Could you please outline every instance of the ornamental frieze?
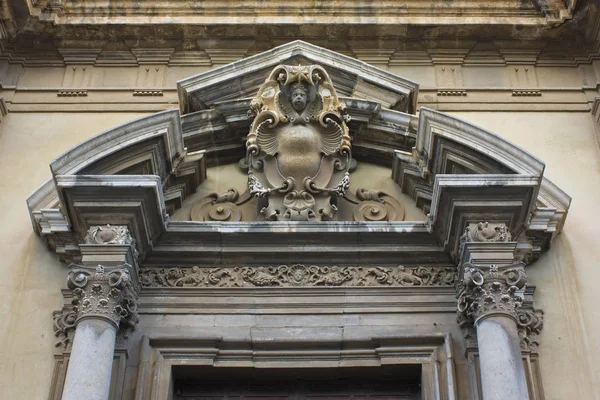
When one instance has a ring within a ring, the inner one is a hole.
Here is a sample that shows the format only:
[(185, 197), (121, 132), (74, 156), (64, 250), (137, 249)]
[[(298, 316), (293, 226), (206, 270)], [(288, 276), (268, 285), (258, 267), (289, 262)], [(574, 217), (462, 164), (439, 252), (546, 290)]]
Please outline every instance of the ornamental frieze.
[(189, 268), (174, 267), (170, 268), (144, 268), (140, 270), (140, 280), (143, 287), (152, 288), (170, 287), (177, 288), (210, 287), (230, 288), (241, 287), (349, 287), (356, 286), (360, 287), (371, 286), (407, 287), (422, 286), (454, 286), (457, 278), (456, 268), (443, 267), (431, 268), (420, 267), (408, 268), (403, 266), (393, 267), (347, 267), (294, 264), (290, 265), (251, 267), (237, 267), (203, 268), (196, 266)]

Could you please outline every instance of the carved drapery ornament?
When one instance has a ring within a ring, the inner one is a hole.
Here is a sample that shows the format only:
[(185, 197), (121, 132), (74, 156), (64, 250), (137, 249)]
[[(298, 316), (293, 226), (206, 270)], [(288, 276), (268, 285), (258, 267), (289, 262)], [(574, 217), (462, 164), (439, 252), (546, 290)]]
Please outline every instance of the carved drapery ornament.
[(349, 188), (349, 171), (351, 158), (349, 133), (345, 122), (349, 120), (344, 104), (339, 101), (331, 80), (325, 69), (318, 65), (302, 66), (280, 65), (273, 70), (252, 101), (250, 115), (254, 118), (246, 142), (248, 165), (248, 186), (251, 194), (258, 198), (258, 210), (268, 220), (316, 221), (333, 219), (337, 210), (337, 197), (343, 196)]
[(127, 268), (123, 266), (107, 270), (100, 265), (93, 269), (81, 266), (72, 266), (67, 281), (68, 288), (73, 291), (73, 310), (77, 316), (77, 321), (83, 318), (101, 318), (109, 320), (117, 327), (122, 324), (132, 327), (136, 324), (138, 319), (137, 314), (138, 297)]
[(174, 267), (170, 268), (145, 268), (140, 271), (140, 279), (142, 287), (171, 287), (175, 288), (198, 287), (292, 287), (379, 286), (454, 286), (457, 277), (455, 268), (441, 267), (433, 267), (429, 268), (421, 267), (407, 268), (403, 266), (391, 267), (348, 267), (295, 264), (289, 265), (254, 267), (232, 267), (210, 268), (193, 267), (189, 268)]

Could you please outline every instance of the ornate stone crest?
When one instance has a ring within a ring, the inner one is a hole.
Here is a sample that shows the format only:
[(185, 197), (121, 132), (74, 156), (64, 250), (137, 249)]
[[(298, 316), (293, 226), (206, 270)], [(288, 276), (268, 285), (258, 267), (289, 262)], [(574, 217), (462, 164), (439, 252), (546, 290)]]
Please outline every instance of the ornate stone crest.
[(316, 221), (333, 219), (336, 212), (337, 197), (343, 196), (349, 188), (349, 169), (351, 157), (350, 138), (346, 124), (349, 119), (344, 104), (340, 102), (327, 72), (319, 65), (301, 66), (280, 65), (273, 70), (251, 103), (251, 114), (254, 118), (246, 142), (248, 165), (248, 182), (250, 193), (258, 198), (258, 210), (268, 220)]

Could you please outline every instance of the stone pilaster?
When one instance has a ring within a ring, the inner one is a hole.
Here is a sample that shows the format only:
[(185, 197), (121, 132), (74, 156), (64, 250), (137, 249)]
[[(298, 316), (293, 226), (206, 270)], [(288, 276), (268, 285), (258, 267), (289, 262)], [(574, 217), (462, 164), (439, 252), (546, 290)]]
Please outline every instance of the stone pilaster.
[(518, 320), (525, 318), (520, 313), (523, 300), (523, 291), (527, 282), (524, 263), (515, 259), (517, 243), (513, 242), (508, 228), (503, 224), (482, 223), (468, 225), (462, 238), (457, 307), (461, 325), (472, 325), (476, 328), (479, 357), (483, 399), (487, 400), (516, 399), (525, 400), (529, 398), (526, 378), (522, 360)]
[(63, 400), (81, 399), (92, 400), (107, 400), (110, 392), (111, 373), (117, 332), (120, 329), (132, 329), (137, 322), (138, 289), (134, 241), (126, 226), (92, 226), (85, 237), (84, 244), (80, 245), (82, 256), (82, 265), (71, 265), (66, 284), (73, 294), (72, 309), (54, 314), (54, 323), (55, 333), (64, 340), (62, 345), (67, 347), (71, 339), (69, 333), (74, 329), (71, 352), (63, 393)]

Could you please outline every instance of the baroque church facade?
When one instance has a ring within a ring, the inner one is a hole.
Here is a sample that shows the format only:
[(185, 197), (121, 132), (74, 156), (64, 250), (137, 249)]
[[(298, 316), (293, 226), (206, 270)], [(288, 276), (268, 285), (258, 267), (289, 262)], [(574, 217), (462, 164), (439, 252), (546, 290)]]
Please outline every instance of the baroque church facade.
[(2, 4), (0, 19), (0, 145), (2, 225), (0, 246), (3, 295), (0, 358), (0, 398), (55, 399), (484, 399), (595, 399), (600, 397), (600, 341), (594, 333), (600, 327), (596, 288), (599, 224), (593, 210), (600, 193), (600, 5), (591, 0), (461, 1), (178, 1), (11, 0)]

